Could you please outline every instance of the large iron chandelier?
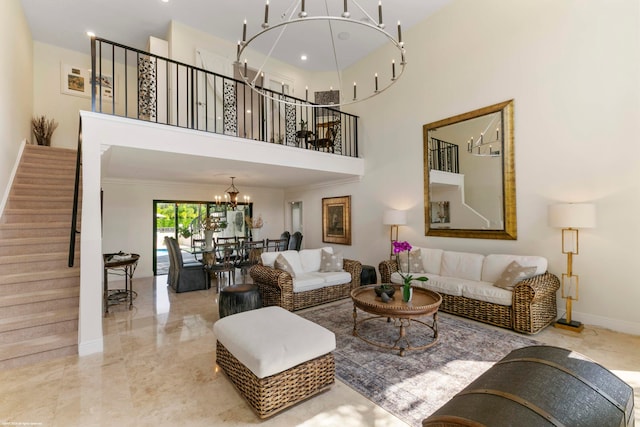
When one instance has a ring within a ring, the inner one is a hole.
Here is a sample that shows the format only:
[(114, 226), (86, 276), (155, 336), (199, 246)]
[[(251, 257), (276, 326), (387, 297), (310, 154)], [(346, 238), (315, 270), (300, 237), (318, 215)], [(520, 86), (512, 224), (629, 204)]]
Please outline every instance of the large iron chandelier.
[[(385, 30), (382, 8), (382, 0), (378, 1), (377, 20), (363, 9), (356, 0), (344, 0), (341, 16), (330, 15), (328, 1), (324, 2), (326, 15), (311, 15), (307, 13), (305, 0), (295, 0), (281, 16), (282, 21), (274, 23), (269, 23), (269, 0), (266, 0), (264, 16), (260, 31), (251, 37), (247, 37), (247, 19), (244, 20), (242, 37), (237, 46), (237, 62), (242, 80), (256, 92), (268, 98), (287, 104), (299, 104), (299, 100), (284, 95), (284, 82), (281, 93), (265, 90), (264, 85), (264, 67), (290, 25), (304, 25), (309, 31), (307, 40), (315, 39), (313, 32), (319, 26), (311, 23), (326, 22), (331, 41), (326, 40), (331, 46), (337, 79), (331, 79), (336, 81), (340, 95), (339, 102), (315, 103), (312, 107), (337, 107), (351, 104), (371, 98), (383, 92), (396, 82), (402, 75), (406, 66), (406, 51), (402, 36), (400, 20), (397, 24), (397, 39)], [(376, 69), (371, 69), (371, 75), (353, 78), (353, 87), (349, 86), (352, 79), (343, 84), (342, 66), (337, 50), (337, 39), (343, 40), (350, 35), (347, 31), (338, 32), (346, 25), (371, 30), (380, 35), (391, 44), (393, 53), (388, 63), (375, 65)], [(274, 39), (265, 60), (249, 61), (247, 48), (261, 39), (263, 43), (270, 37)], [(349, 9), (351, 4), (365, 15), (362, 19), (354, 19)], [(248, 66), (258, 69), (254, 77), (249, 77)], [(334, 92), (334, 86), (316, 88), (322, 91)], [(306, 85), (304, 101), (309, 102), (309, 85)]]

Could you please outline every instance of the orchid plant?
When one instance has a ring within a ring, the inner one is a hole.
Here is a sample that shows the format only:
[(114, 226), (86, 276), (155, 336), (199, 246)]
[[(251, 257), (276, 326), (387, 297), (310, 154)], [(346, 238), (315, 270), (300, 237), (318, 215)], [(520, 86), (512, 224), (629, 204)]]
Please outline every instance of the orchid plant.
[(418, 277), (414, 278), (410, 273), (410, 251), (412, 250), (412, 246), (406, 241), (399, 242), (397, 241), (392, 241), (394, 254), (398, 254), (404, 251), (408, 252), (407, 253), (407, 271), (405, 275), (399, 268), (399, 273), (403, 280), (403, 299), (406, 303), (410, 300), (411, 294), (411, 281), (414, 280), (425, 282), (429, 279), (426, 277)]

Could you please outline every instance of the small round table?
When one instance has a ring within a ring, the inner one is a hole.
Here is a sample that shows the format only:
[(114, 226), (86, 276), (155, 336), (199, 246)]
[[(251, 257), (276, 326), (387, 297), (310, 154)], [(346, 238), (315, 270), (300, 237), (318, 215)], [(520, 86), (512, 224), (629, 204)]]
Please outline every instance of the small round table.
[(239, 285), (228, 286), (221, 289), (219, 297), (219, 317), (222, 318), (226, 316), (245, 311), (256, 309), (262, 307), (262, 302), (258, 287), (250, 284), (241, 284)]
[[(133, 277), (140, 255), (136, 254), (112, 253), (108, 254), (103, 254), (104, 269), (103, 290), (103, 294), (104, 316), (108, 314), (110, 305), (118, 304), (124, 302), (129, 302), (129, 310), (133, 308), (132, 301), (137, 297), (137, 293), (133, 289)], [(122, 271), (114, 274), (123, 275), (125, 279), (125, 289), (108, 289), (108, 274), (110, 270), (112, 271)]]
[[(442, 301), (442, 297), (437, 292), (413, 286), (413, 296), (411, 302), (402, 302), (402, 290), (400, 285), (393, 285), (396, 289), (395, 296), (387, 304), (375, 295), (374, 286), (364, 286), (352, 290), (350, 294), (354, 305), (353, 314), (354, 323), (353, 335), (372, 345), (392, 350), (399, 350), (399, 355), (404, 356), (405, 352), (411, 350), (422, 350), (434, 345), (438, 341), (437, 318), (437, 311)], [(388, 323), (392, 318), (399, 329), (399, 336), (391, 345), (363, 337), (358, 332), (358, 327), (361, 323), (386, 317)], [(412, 346), (407, 335), (407, 328), (413, 324), (429, 328), (433, 331), (433, 340), (423, 345)], [(357, 309), (376, 315), (357, 321)], [(417, 318), (430, 315), (434, 318), (430, 324)]]

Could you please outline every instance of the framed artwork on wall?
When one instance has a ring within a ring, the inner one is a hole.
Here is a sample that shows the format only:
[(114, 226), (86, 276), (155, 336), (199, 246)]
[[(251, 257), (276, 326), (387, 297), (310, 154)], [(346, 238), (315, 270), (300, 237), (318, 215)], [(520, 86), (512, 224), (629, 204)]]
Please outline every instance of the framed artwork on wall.
[[(61, 93), (64, 94), (89, 98), (91, 97), (91, 72), (87, 69), (80, 67), (67, 64), (61, 63)], [(114, 77), (103, 73), (101, 77), (97, 77), (96, 86), (96, 97), (99, 102), (102, 94), (102, 101), (112, 101), (114, 94)]]
[(450, 205), (449, 201), (437, 201), (435, 202), (430, 202), (431, 214), (430, 218), (432, 224), (443, 223), (450, 223)]
[(340, 244), (351, 245), (351, 211), (350, 202), (351, 196), (344, 196), (340, 197), (322, 198), (322, 214), (323, 242)]
[(102, 95), (102, 101), (112, 100), (114, 95), (114, 81), (113, 76), (104, 74), (97, 78), (96, 87), (96, 97), (99, 102), (100, 100), (100, 95)]
[(61, 63), (61, 93), (63, 94), (91, 98), (91, 73), (87, 69), (80, 67), (67, 64)]

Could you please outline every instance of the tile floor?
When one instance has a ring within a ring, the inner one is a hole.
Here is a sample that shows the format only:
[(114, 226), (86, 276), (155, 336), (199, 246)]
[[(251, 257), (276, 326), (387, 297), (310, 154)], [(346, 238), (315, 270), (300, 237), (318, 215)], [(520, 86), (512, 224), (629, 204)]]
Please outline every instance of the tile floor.
[[(180, 294), (167, 291), (166, 276), (154, 278), (134, 279), (138, 295), (133, 311), (128, 311), (125, 306), (115, 306), (104, 320), (104, 353), (82, 357), (71, 357), (12, 370), (0, 372), (0, 425), (81, 426), (244, 426), (248, 425), (277, 426), (359, 426), (390, 427), (407, 425), (339, 381), (329, 390), (266, 421), (259, 421), (215, 364), (215, 339), (212, 326), (217, 319), (217, 296), (214, 289)], [(589, 327), (580, 335), (549, 327), (534, 338), (546, 343), (570, 348), (596, 360), (634, 386), (636, 402), (640, 402), (640, 337)]]

